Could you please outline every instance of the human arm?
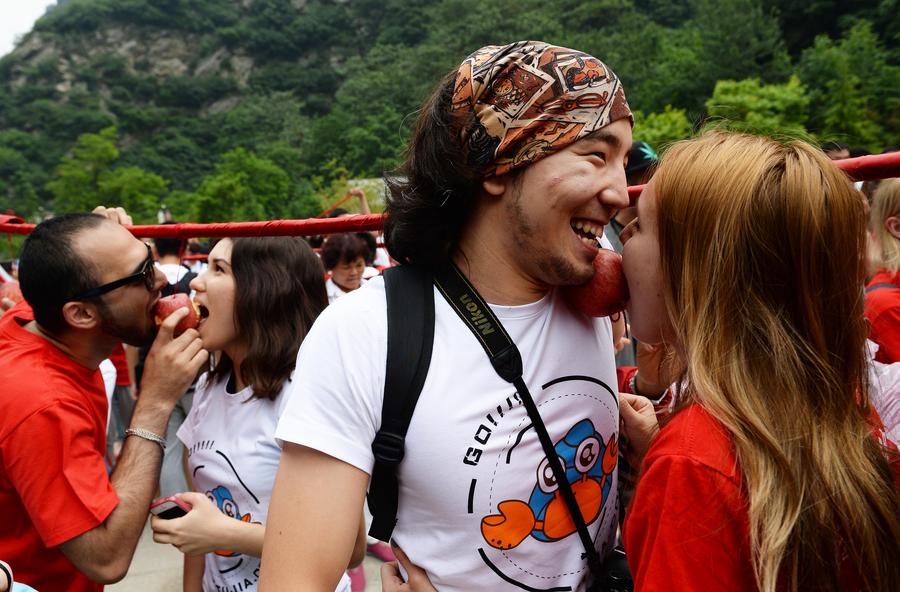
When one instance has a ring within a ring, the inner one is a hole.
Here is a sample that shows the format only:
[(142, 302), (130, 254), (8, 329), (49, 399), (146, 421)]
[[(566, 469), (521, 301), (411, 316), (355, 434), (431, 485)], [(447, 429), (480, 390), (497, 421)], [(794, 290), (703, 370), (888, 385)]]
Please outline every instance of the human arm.
[(154, 542), (173, 545), (186, 555), (200, 555), (222, 549), (256, 557), (261, 557), (265, 526), (257, 523), (244, 522), (223, 514), (203, 493), (187, 492), (177, 496), (193, 508), (184, 517), (173, 519), (163, 519), (156, 516), (151, 517), (151, 526), (154, 532)]
[[(93, 581), (100, 583), (113, 583), (123, 578), (126, 574), (145, 522), (149, 506), (157, 489), (162, 450), (158, 443), (138, 437), (127, 437), (120, 458), (110, 478), (110, 482), (120, 502), (101, 524), (60, 544), (60, 549), (75, 566)], [(142, 394), (135, 407), (131, 427), (143, 429), (164, 437), (168, 418), (175, 403), (183, 393), (208, 357), (197, 332), (192, 329), (173, 339), (174, 327), (188, 311), (182, 309), (167, 317), (163, 323), (147, 358), (142, 385)]]
[(368, 215), (372, 213), (366, 197), (365, 192), (359, 187), (351, 189), (350, 194), (358, 198), (359, 202), (360, 213), (364, 215)]
[(205, 567), (205, 560), (203, 555), (184, 555), (183, 580), (183, 592), (202, 592), (202, 583)]
[(270, 528), (266, 531), (260, 586), (260, 591), (302, 590), (333, 591), (350, 562), (359, 542), (359, 520), (369, 476), (360, 469), (310, 448), (285, 442), (267, 518)]

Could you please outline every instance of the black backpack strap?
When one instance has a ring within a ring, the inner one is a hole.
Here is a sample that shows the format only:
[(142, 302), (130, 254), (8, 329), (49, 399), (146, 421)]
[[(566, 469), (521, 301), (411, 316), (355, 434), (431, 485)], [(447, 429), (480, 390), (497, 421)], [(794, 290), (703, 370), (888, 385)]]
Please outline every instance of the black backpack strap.
[(882, 289), (900, 289), (900, 286), (895, 285), (890, 283), (880, 283), (869, 286), (865, 289), (865, 293), (868, 294), (875, 290)]
[(398, 505), (398, 492), (397, 470), (404, 455), (405, 437), (429, 368), (433, 348), (435, 316), (433, 290), (433, 278), (430, 272), (417, 266), (405, 265), (385, 270), (384, 275), (387, 306), (387, 357), (381, 425), (372, 444), (375, 461), (368, 494), (368, 506), (374, 518), (368, 534), (383, 541), (389, 541), (395, 524)]

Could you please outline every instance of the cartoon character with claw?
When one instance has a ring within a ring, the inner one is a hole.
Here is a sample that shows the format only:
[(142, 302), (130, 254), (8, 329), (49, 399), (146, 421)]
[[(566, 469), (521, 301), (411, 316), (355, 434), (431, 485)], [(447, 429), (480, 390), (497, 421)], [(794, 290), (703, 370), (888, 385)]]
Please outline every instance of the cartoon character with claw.
[[(569, 536), (576, 530), (548, 460), (544, 458), (537, 470), (537, 482), (527, 503), (520, 500), (503, 500), (496, 506), (499, 513), (486, 516), (482, 519), (481, 530), (485, 541), (494, 548), (506, 550), (516, 547), (530, 535), (541, 542), (553, 542)], [(590, 524), (598, 518), (612, 486), (612, 474), (617, 462), (618, 446), (614, 435), (605, 443), (590, 420), (584, 419), (574, 425), (556, 445), (554, 449), (566, 474), (586, 524)]]

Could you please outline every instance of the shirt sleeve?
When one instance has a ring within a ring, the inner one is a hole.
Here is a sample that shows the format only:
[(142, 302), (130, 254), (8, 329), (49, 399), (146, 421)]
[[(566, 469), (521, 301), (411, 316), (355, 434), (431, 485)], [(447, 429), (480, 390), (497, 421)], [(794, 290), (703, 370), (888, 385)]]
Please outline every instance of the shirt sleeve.
[(5, 459), (9, 477), (44, 544), (48, 547), (54, 547), (96, 527), (106, 519), (118, 503), (118, 498), (108, 478), (103, 453), (97, 445), (96, 422), (85, 409), (70, 401), (57, 401), (52, 405), (32, 415), (18, 426), (4, 441), (2, 453)]
[(624, 533), (625, 550), (635, 583), (635, 592), (662, 590), (715, 590), (756, 591), (748, 547), (747, 510), (737, 485), (728, 477), (686, 456), (660, 456), (645, 467), (626, 518)]
[(879, 348), (877, 360), (888, 363), (900, 361), (900, 306), (893, 306), (885, 309), (870, 320), (870, 339), (878, 344)]
[(386, 336), (379, 328), (386, 330), (385, 312), (358, 305), (360, 300), (351, 293), (328, 307), (320, 316), (301, 346), (285, 409), (279, 421), (275, 435), (279, 445), (289, 442), (306, 446), (343, 461), (371, 474), (374, 463), (371, 445), (380, 423), (386, 354)]

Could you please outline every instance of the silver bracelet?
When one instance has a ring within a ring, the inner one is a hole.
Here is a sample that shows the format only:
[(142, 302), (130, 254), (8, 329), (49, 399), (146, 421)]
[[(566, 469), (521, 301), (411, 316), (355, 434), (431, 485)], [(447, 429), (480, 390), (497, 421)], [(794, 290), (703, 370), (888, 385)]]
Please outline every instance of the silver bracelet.
[(124, 431), (125, 436), (136, 436), (143, 439), (157, 443), (161, 448), (163, 452), (165, 452), (166, 446), (166, 442), (164, 438), (159, 435), (147, 430), (140, 428), (129, 428)]

